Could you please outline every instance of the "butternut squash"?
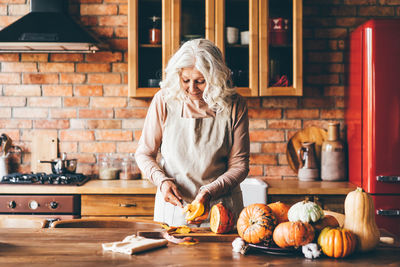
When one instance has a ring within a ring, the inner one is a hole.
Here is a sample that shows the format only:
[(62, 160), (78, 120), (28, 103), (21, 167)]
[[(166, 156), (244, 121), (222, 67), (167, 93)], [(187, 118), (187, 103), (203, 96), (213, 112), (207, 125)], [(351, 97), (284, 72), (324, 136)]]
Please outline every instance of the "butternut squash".
[(375, 215), (374, 204), (371, 196), (367, 193), (362, 190), (362, 188), (358, 188), (353, 191), (348, 193), (345, 200), (345, 217), (344, 228), (349, 230), (353, 232), (357, 237), (359, 241), (358, 250), (364, 252), (372, 250), (379, 244), (380, 234), (375, 221)]

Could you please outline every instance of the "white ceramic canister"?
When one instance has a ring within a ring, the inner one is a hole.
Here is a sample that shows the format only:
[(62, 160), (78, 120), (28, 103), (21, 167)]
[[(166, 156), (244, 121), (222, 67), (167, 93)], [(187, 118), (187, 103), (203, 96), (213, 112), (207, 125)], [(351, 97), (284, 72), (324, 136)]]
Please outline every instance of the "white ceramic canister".
[(0, 181), (4, 178), (2, 177), (8, 174), (8, 156), (0, 156)]

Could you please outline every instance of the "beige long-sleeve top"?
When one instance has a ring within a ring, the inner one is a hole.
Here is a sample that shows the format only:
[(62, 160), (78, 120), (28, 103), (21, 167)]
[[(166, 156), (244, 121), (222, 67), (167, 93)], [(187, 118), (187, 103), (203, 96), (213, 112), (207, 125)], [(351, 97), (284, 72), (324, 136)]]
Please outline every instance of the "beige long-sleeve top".
[[(208, 190), (212, 198), (216, 198), (231, 191), (235, 187), (246, 178), (249, 170), (249, 136), (248, 127), (249, 127), (247, 106), (244, 98), (238, 95), (234, 97), (232, 115), (233, 137), (233, 142), (228, 161), (228, 169), (214, 181), (206, 185), (202, 186), (202, 189)], [(138, 165), (145, 177), (149, 178), (158, 188), (165, 180), (170, 180), (174, 181), (174, 177), (167, 177), (165, 173), (157, 162), (156, 158), (161, 144), (164, 126), (167, 116), (166, 104), (161, 90), (155, 94), (148, 111), (135, 157)], [(215, 112), (208, 108), (208, 105), (202, 100), (188, 100), (183, 103), (181, 116), (188, 118), (202, 118), (215, 116)]]

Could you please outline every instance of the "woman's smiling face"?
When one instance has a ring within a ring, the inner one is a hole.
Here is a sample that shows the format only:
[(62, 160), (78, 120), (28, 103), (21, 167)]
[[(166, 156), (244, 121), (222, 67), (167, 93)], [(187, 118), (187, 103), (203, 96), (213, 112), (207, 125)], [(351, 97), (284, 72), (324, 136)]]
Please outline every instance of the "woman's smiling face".
[(202, 99), (203, 93), (207, 85), (204, 77), (200, 71), (199, 71), (194, 67), (190, 68), (183, 68), (180, 75), (180, 82), (183, 89), (188, 95), (190, 99), (194, 100), (198, 100)]

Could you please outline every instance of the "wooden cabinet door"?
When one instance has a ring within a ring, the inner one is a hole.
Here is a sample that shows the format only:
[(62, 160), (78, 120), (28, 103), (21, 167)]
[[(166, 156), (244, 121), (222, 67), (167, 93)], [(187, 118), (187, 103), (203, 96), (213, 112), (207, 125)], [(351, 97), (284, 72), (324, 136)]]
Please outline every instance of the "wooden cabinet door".
[[(129, 96), (136, 97), (151, 97), (159, 90), (158, 81), (163, 78), (163, 72), (170, 58), (178, 49), (183, 42), (195, 38), (207, 38), (214, 42), (215, 26), (214, 0), (193, 0), (187, 1), (183, 0), (129, 0), (128, 39), (128, 88)], [(149, 26), (145, 20), (154, 15), (161, 17), (162, 25), (161, 23), (162, 41), (160, 44), (149, 44), (146, 36)]]
[(321, 206), (324, 210), (327, 210), (344, 214), (344, 203), (346, 196), (347, 195), (319, 195), (313, 197), (314, 202)]
[(259, 77), (260, 84), (259, 96), (301, 96), (303, 92), (303, 56), (302, 39), (302, 0), (259, 0), (259, 48), (259, 56), (260, 62)]
[[(258, 66), (259, 62), (258, 49), (258, 0), (215, 0), (215, 43), (220, 48), (224, 55), (226, 63), (231, 70), (234, 84), (237, 88), (239, 93), (244, 96), (259, 96)], [(236, 42), (227, 39), (227, 27), (236, 28), (238, 37)], [(242, 42), (241, 33), (249, 31), (249, 39), (248, 43)]]
[(155, 195), (81, 195), (81, 215), (84, 216), (149, 216), (153, 215), (154, 211), (154, 203)]

